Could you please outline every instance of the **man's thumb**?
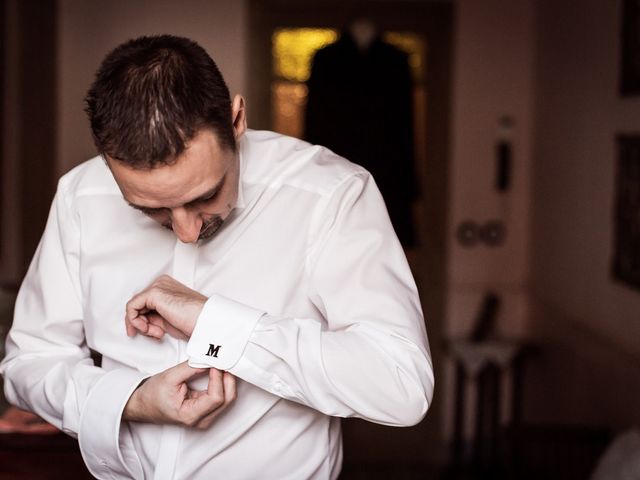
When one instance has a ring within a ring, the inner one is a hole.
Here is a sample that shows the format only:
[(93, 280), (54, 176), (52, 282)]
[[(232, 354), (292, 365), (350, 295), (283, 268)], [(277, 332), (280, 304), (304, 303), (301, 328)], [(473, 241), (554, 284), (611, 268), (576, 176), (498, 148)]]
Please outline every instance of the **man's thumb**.
[(189, 366), (187, 360), (171, 368), (166, 371), (167, 378), (171, 383), (178, 384), (182, 383), (199, 374), (201, 374), (207, 370), (206, 368), (196, 368)]

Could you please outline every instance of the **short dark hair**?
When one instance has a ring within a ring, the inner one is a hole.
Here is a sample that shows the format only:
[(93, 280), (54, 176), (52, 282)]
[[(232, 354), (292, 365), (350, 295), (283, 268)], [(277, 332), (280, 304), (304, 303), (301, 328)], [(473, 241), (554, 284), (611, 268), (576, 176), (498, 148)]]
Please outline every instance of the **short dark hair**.
[(185, 150), (185, 144), (203, 128), (210, 128), (215, 132), (221, 145), (235, 151), (236, 145), (231, 116), (231, 102), (228, 88), (215, 62), (200, 45), (190, 39), (168, 35), (138, 37), (117, 47), (106, 56), (85, 99), (86, 107), (95, 144), (99, 152), (137, 169), (149, 169), (159, 165), (171, 164)]

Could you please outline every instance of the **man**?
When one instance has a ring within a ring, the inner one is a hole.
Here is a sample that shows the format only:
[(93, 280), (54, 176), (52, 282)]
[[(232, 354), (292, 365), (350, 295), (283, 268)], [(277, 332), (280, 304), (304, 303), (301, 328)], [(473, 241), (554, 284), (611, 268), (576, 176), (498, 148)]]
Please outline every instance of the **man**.
[[(337, 478), (341, 463), (340, 417), (356, 416), (387, 425), (413, 425), (422, 419), (432, 398), (433, 376), (425, 329), (415, 285), (375, 184), (366, 171), (323, 148), (273, 133), (247, 131), (244, 99), (237, 95), (233, 100), (213, 60), (194, 41), (170, 36), (137, 38), (118, 47), (105, 58), (87, 97), (87, 110), (99, 156), (75, 168), (61, 179), (45, 231), (20, 293), (2, 367), (7, 398), (14, 404), (34, 411), (77, 439), (89, 471), (98, 478), (207, 479), (222, 475), (228, 478), (268, 479)], [(92, 364), (89, 348), (102, 354), (101, 367)]]

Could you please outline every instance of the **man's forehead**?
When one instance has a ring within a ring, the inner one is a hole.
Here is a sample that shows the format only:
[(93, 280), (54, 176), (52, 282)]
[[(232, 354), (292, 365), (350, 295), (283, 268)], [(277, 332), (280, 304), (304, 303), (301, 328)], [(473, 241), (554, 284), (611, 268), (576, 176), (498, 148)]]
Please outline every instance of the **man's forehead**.
[(229, 149), (220, 148), (212, 132), (206, 131), (195, 136), (189, 143), (189, 146), (174, 162), (149, 169), (136, 169), (122, 162), (107, 157), (107, 162), (115, 179), (127, 201), (137, 206), (156, 208), (185, 204), (204, 196), (223, 184), (228, 172), (238, 161), (237, 155)]
[(135, 201), (123, 194), (125, 199), (129, 205), (140, 210), (165, 208), (170, 209), (179, 207), (211, 199), (221, 190), (226, 180), (227, 174), (222, 179), (204, 190), (199, 194), (195, 194), (191, 197), (187, 196), (179, 199), (172, 199), (168, 197), (161, 199), (161, 205), (154, 203), (150, 205), (148, 201), (142, 199), (143, 203), (136, 203), (142, 200)]

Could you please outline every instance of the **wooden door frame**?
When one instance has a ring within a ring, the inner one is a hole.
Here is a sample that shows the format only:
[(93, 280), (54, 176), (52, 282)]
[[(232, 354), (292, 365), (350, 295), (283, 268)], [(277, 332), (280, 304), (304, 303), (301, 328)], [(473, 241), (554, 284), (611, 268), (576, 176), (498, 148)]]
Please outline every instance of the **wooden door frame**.
[(0, 280), (6, 287), (15, 288), (25, 273), (41, 237), (55, 190), (56, 180), (57, 84), (57, 12), (58, 4), (56, 0), (44, 0), (37, 2), (13, 0), (1, 0), (3, 29), (1, 33), (2, 45), (2, 108), (0, 169), (2, 173), (0, 185), (12, 194), (10, 199), (5, 194), (0, 201), (2, 246), (0, 254), (0, 265), (3, 270)]

